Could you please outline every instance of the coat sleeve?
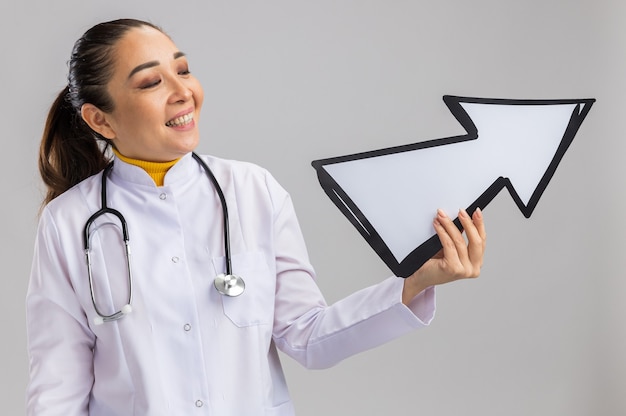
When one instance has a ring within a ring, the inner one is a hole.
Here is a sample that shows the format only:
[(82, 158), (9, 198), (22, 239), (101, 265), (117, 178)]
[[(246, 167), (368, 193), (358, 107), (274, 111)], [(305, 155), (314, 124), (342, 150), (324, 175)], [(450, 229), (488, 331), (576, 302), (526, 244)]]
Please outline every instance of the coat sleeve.
[[(417, 296), (408, 307), (401, 302), (403, 279), (393, 276), (378, 284), (358, 291), (331, 305), (327, 305), (314, 280), (314, 272), (309, 262), (305, 245), (290, 197), (284, 192), (274, 191), (274, 200), (277, 201), (274, 228), (277, 274), (274, 331), (274, 339), (278, 348), (308, 368), (324, 368), (329, 367), (352, 355), (378, 346), (420, 327), (428, 325), (434, 316), (435, 308), (434, 288), (429, 288)], [(280, 189), (279, 185), (270, 183), (270, 188)]]
[(93, 381), (93, 355), (94, 337), (88, 326), (86, 317), (69, 278), (69, 268), (58, 231), (48, 211), (44, 209), (39, 225), (36, 239), (30, 280), (26, 300), (29, 365), (30, 377), (26, 395), (28, 415), (87, 415), (89, 397)]

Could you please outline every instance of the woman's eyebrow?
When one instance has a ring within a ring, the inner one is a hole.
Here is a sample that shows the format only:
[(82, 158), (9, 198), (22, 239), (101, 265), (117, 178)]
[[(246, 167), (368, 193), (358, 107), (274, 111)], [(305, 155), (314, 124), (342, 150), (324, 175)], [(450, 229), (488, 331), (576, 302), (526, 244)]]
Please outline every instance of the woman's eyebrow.
[[(135, 74), (140, 71), (146, 69), (160, 65), (160, 62), (155, 60), (156, 61), (150, 61), (139, 65), (130, 71), (128, 78), (130, 78)], [(173, 54), (173, 58), (176, 59), (186, 56), (184, 52), (178, 51)]]

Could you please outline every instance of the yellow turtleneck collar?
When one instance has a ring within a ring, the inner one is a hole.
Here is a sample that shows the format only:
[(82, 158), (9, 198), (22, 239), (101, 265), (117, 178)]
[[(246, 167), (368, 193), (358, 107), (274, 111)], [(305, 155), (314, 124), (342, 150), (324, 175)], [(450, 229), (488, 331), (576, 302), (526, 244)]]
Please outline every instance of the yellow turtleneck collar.
[(152, 162), (136, 159), (129, 158), (122, 155), (116, 148), (112, 148), (114, 154), (121, 160), (129, 164), (137, 166), (145, 170), (148, 174), (154, 181), (157, 186), (163, 186), (165, 176), (167, 172), (173, 165), (177, 163), (181, 159), (176, 159), (172, 161), (168, 162)]

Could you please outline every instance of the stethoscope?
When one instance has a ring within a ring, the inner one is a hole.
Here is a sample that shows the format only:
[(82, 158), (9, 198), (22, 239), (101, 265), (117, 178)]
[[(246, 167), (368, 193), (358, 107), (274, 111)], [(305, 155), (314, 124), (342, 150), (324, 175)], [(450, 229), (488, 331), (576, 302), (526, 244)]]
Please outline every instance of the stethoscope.
[[(95, 212), (87, 221), (84, 228), (84, 247), (88, 272), (90, 293), (92, 302), (97, 315), (93, 321), (96, 325), (121, 319), (132, 311), (133, 281), (130, 258), (130, 248), (127, 223), (123, 215), (118, 211), (107, 206), (106, 179), (113, 165), (113, 161), (104, 169), (101, 180), (101, 209)], [(97, 305), (93, 281), (90, 252), (90, 227), (97, 218), (106, 214), (111, 214), (117, 217), (121, 225), (124, 244), (127, 270), (128, 299), (125, 305), (117, 311), (109, 315), (102, 313)], [(241, 295), (245, 289), (245, 281), (240, 277), (232, 274), (232, 265), (230, 249), (230, 242), (228, 212), (226, 201), (222, 189), (207, 164), (196, 154), (192, 152), (192, 157), (200, 164), (211, 181), (219, 197), (221, 203), (223, 214), (224, 245), (226, 264), (226, 273), (217, 275), (214, 280), (214, 286), (221, 295), (235, 297)]]

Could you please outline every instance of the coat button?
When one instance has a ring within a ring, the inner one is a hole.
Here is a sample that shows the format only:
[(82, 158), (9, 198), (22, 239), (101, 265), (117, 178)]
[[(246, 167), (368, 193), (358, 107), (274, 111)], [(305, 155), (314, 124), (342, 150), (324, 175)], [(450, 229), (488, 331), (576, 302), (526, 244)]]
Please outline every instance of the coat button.
[(161, 193), (159, 196), (159, 197), (161, 200), (165, 200), (167, 198), (167, 194), (165, 193)]
[(186, 323), (183, 327), (184, 331), (186, 331), (187, 332), (191, 330), (191, 325), (187, 323), (187, 325)]
[(203, 401), (201, 400), (196, 400), (195, 405), (195, 406), (199, 408), (203, 406)]

